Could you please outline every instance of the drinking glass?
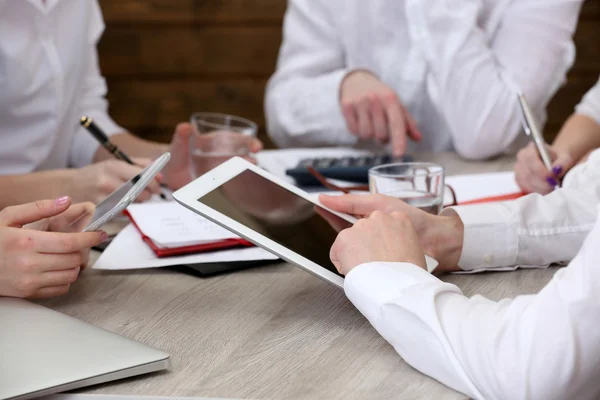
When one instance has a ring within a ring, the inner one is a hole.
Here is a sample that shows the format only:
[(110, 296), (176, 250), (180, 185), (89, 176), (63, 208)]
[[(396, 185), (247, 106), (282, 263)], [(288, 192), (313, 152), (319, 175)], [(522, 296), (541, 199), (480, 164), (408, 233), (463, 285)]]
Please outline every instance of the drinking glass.
[(408, 204), (421, 209), (432, 214), (438, 214), (442, 210), (444, 190), (444, 167), (432, 163), (414, 162), (412, 163), (399, 163), (387, 164), (374, 167), (369, 170), (369, 188), (371, 193), (377, 193), (397, 198), (402, 200)]
[(257, 133), (257, 124), (247, 119), (227, 114), (213, 113), (195, 113), (191, 117), (193, 132), (190, 142), (191, 172), (193, 177), (196, 178), (229, 159), (236, 156), (249, 157), (250, 153), (250, 146)]

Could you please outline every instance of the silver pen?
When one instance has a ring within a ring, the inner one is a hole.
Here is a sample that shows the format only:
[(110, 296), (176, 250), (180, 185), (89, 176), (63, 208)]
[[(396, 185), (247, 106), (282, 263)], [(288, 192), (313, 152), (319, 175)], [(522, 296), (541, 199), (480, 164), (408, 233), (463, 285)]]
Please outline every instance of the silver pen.
[(550, 173), (553, 173), (551, 158), (546, 148), (546, 144), (540, 131), (530, 107), (523, 93), (518, 93), (518, 99), (521, 111), (522, 120), (522, 124), (527, 135), (531, 136), (538, 151), (539, 156), (547, 169)]

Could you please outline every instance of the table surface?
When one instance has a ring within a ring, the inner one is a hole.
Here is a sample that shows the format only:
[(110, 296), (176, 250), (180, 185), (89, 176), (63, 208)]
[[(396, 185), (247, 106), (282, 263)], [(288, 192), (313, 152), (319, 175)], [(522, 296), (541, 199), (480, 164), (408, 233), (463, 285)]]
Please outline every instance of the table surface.
[[(315, 398), (346, 399), (418, 398), (455, 399), (463, 396), (413, 369), (401, 359), (387, 342), (383, 340), (340, 290), (293, 266), (284, 262), (209, 278), (200, 278), (164, 269), (129, 271), (86, 271), (67, 296), (39, 302), (64, 313), (170, 353), (172, 366), (169, 371), (88, 388), (85, 393), (236, 398)], [(494, 300), (537, 292), (552, 278), (555, 268), (472, 275), (448, 275), (441, 278), (459, 286), (467, 296), (480, 294)], [(437, 162), (447, 167), (447, 175), (511, 170), (513, 163), (510, 157), (483, 163), (466, 163), (453, 154), (420, 154), (419, 160)]]

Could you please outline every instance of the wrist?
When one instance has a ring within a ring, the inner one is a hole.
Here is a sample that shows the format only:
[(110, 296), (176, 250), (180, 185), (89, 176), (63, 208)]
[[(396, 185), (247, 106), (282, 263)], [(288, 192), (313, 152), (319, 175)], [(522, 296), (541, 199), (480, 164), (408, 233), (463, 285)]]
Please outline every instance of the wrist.
[(423, 248), (426, 254), (436, 259), (439, 263), (438, 271), (445, 272), (459, 271), (461, 269), (458, 265), (462, 252), (464, 237), (464, 225), (458, 214), (454, 213), (444, 216), (431, 216), (431, 220), (420, 235)]

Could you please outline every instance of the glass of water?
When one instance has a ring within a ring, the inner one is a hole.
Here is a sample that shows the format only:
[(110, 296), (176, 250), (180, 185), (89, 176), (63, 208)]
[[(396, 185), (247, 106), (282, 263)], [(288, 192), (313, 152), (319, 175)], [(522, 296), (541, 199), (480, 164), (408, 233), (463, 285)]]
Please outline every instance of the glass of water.
[(236, 156), (249, 157), (251, 150), (250, 146), (257, 134), (257, 124), (247, 119), (227, 114), (213, 113), (195, 113), (191, 117), (193, 132), (190, 142), (191, 172), (193, 177), (196, 178), (231, 158)]
[(369, 188), (371, 193), (377, 193), (397, 198), (402, 200), (408, 204), (421, 209), (432, 214), (438, 214), (442, 209), (444, 190), (444, 168), (439, 165), (431, 163), (413, 162), (415, 163), (399, 163), (387, 164), (374, 167), (369, 170)]

